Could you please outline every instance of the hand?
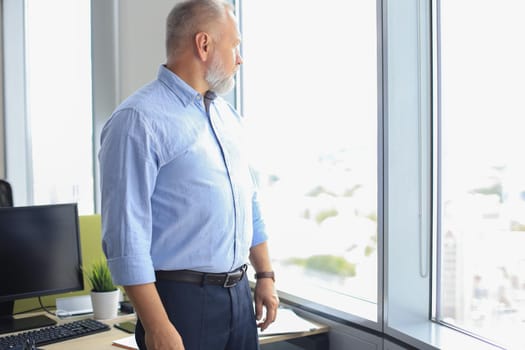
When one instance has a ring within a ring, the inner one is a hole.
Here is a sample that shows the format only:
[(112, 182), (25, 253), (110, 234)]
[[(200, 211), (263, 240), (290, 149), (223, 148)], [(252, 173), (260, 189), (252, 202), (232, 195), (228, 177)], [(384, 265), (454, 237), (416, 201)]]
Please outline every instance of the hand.
[[(258, 321), (257, 326), (261, 328), (262, 331), (266, 329), (269, 325), (275, 321), (277, 315), (277, 311), (279, 304), (279, 299), (275, 289), (274, 283), (272, 279), (268, 278), (262, 278), (257, 280), (254, 293), (255, 309), (256, 320)], [(263, 305), (266, 309), (266, 317), (262, 320), (263, 310)]]
[(182, 338), (173, 325), (170, 325), (154, 331), (145, 333), (145, 340), (146, 346), (148, 350), (184, 350), (185, 348), (183, 344)]

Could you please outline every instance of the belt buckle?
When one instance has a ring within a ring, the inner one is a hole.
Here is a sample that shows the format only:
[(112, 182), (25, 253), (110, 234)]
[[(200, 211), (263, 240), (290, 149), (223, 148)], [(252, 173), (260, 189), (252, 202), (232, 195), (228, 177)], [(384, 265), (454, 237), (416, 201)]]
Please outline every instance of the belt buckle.
[(226, 276), (223, 286), (225, 288), (230, 288), (235, 286), (239, 281), (240, 280), (234, 281), (232, 281), (233, 278), (235, 273), (227, 273)]
[[(223, 285), (224, 288), (229, 288), (233, 287), (239, 283), (242, 280), (247, 269), (247, 265), (245, 264), (238, 269), (232, 272), (230, 272), (226, 274), (226, 278)], [(230, 279), (237, 276), (239, 276), (236, 282), (230, 282)], [(240, 276), (238, 275), (240, 272)]]

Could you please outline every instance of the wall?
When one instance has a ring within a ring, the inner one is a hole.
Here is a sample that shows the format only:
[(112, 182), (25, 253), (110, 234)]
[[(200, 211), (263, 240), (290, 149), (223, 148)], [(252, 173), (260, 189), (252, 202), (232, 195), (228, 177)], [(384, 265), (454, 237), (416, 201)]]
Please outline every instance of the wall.
[(157, 71), (160, 65), (165, 63), (165, 23), (168, 13), (177, 1), (171, 0), (158, 0), (146, 2), (142, 0), (127, 0), (118, 2), (118, 44), (119, 48), (118, 57), (119, 67), (118, 65), (119, 96), (121, 100), (128, 96), (138, 88), (148, 82), (156, 78)]
[[(296, 313), (304, 317), (329, 326), (330, 330), (329, 334), (330, 350), (416, 350), (412, 347), (392, 338), (388, 338), (379, 332), (369, 331), (362, 327), (358, 326), (354, 327), (350, 325), (337, 322), (303, 310), (295, 310)], [(278, 348), (267, 347), (263, 350), (275, 350), (288, 349), (288, 347)]]
[(95, 212), (100, 212), (100, 190), (98, 162), (96, 156), (99, 152), (100, 133), (104, 124), (116, 106), (137, 89), (155, 78), (159, 66), (165, 62), (164, 35), (166, 18), (171, 8), (177, 2), (172, 0), (158, 0), (151, 2), (136, 0), (91, 0), (92, 26), (92, 60), (93, 82), (93, 123), (94, 157)]

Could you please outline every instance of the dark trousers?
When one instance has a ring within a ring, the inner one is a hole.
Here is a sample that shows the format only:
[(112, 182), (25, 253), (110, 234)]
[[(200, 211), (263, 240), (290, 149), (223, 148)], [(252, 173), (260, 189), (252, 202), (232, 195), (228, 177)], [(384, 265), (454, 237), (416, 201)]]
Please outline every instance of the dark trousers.
[[(157, 281), (156, 286), (162, 301), (171, 321), (181, 335), (186, 350), (259, 350), (258, 338), (251, 292), (247, 278), (243, 278), (236, 286), (230, 288), (214, 285), (202, 285), (164, 280)], [(144, 339), (144, 330), (139, 319), (135, 335), (139, 349), (146, 350)]]

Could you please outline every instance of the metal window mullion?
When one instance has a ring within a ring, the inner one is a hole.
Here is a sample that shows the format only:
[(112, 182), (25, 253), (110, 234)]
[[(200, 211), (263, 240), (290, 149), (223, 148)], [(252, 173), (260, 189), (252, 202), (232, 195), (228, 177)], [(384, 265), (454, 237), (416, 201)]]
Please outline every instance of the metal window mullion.
[(3, 41), (4, 63), (4, 90), (5, 146), (6, 178), (11, 183), (13, 190), (13, 198), (15, 205), (25, 205), (33, 203), (33, 180), (32, 165), (31, 136), (27, 102), (27, 73), (26, 40), (26, 21), (25, 17), (26, 1), (12, 0), (3, 0)]
[(433, 176), (435, 180), (433, 184), (433, 203), (434, 241), (433, 258), (435, 265), (433, 272), (433, 306), (433, 319), (441, 319), (440, 307), (441, 303), (441, 270), (442, 266), (441, 251), (442, 237), (441, 233), (442, 229), (441, 221), (442, 209), (442, 198), (441, 194), (442, 182), (441, 172), (442, 164), (442, 159), (441, 138), (442, 134), (441, 125), (442, 112), (441, 105), (442, 98), (441, 91), (441, 21), (440, 14), (441, 0), (433, 0), (433, 60), (434, 64), (433, 73), (434, 80), (433, 89), (433, 97), (434, 101), (433, 108), (433, 115), (434, 131), (433, 135), (434, 141), (433, 164), (434, 171)]

